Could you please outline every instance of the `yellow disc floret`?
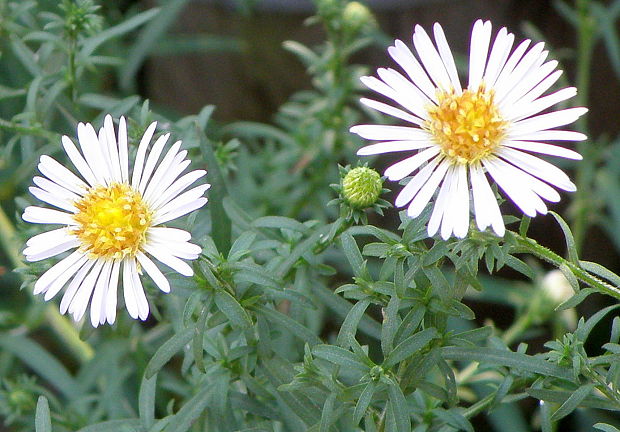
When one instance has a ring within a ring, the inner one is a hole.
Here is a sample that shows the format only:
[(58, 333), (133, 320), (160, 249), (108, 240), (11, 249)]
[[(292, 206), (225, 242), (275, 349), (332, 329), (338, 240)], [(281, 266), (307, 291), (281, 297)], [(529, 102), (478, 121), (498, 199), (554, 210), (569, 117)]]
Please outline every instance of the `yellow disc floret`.
[(146, 231), (150, 226), (152, 219), (152, 213), (143, 200), (139, 192), (128, 185), (123, 183), (113, 183), (108, 186), (95, 186), (85, 196), (73, 203), (78, 210), (73, 217), (78, 225), (73, 232), (82, 243), (80, 248), (98, 258), (120, 259), (129, 256), (134, 256), (143, 244), (146, 237)]
[(504, 137), (507, 123), (501, 116), (494, 100), (494, 90), (486, 91), (485, 86), (481, 85), (476, 91), (465, 90), (459, 95), (453, 90), (447, 91), (441, 90), (437, 91), (438, 105), (434, 105), (428, 109), (429, 118), (426, 122), (425, 127), (432, 135), (444, 155), (459, 163), (468, 164), (476, 162), (492, 153)]

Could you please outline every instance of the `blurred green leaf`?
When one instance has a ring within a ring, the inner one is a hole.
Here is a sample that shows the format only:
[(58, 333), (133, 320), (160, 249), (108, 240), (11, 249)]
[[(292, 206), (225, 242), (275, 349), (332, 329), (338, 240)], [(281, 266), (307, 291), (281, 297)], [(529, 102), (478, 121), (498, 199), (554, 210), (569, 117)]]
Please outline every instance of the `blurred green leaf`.
[(35, 428), (36, 432), (52, 432), (52, 428), (50, 412), (48, 401), (45, 396), (39, 396), (36, 407)]

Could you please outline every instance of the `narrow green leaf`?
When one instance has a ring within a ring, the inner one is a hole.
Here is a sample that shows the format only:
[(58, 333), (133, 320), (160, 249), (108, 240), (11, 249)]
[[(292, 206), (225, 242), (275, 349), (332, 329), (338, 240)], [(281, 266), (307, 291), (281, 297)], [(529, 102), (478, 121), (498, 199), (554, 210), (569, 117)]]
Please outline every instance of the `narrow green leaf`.
[(37, 403), (36, 409), (35, 424), (35, 432), (52, 432), (52, 428), (50, 411), (48, 401), (45, 396), (39, 396)]
[(597, 291), (590, 287), (582, 289), (570, 298), (559, 305), (555, 309), (555, 311), (559, 311), (568, 309), (573, 308), (577, 306), (582, 302), (591, 294)]
[(369, 368), (366, 364), (362, 363), (358, 357), (353, 353), (343, 348), (331, 345), (320, 344), (313, 347), (312, 352), (316, 357), (324, 359), (330, 362), (348, 369), (357, 370), (363, 372), (368, 372)]
[(142, 30), (134, 43), (125, 57), (125, 61), (119, 72), (120, 78), (120, 84), (123, 89), (127, 90), (131, 88), (138, 70), (147, 56), (152, 50), (158, 40), (162, 39), (165, 34), (176, 19), (188, 0), (171, 0), (163, 3), (156, 17), (149, 22)]
[(597, 312), (588, 319), (583, 326), (579, 326), (575, 333), (578, 338), (583, 341), (587, 340), (588, 337), (593, 328), (611, 311), (620, 307), (620, 304), (616, 304), (607, 307)]
[(433, 410), (434, 415), (435, 414), (445, 422), (459, 431), (474, 432), (473, 426), (462, 414), (458, 412), (456, 408), (447, 410), (441, 409), (437, 409)]
[(221, 171), (211, 142), (196, 122), (195, 131), (199, 139), (201, 152), (205, 159), (208, 171), (207, 178), (211, 185), (209, 193), (210, 200), (209, 205), (212, 225), (211, 230), (211, 236), (220, 253), (227, 256), (231, 247), (231, 222), (224, 208), (224, 199), (228, 194), (225, 180)]
[(607, 280), (617, 287), (620, 287), (620, 276), (611, 271), (605, 267), (599, 264), (594, 262), (584, 261), (579, 261), (579, 265), (585, 270)]
[[(78, 430), (77, 432), (133, 432), (137, 431), (141, 427), (140, 420), (136, 419), (118, 419), (116, 420), (112, 420), (92, 425), (87, 426)], [(171, 429), (179, 432), (183, 432), (183, 431), (175, 429)]]
[(519, 233), (522, 237), (526, 237), (530, 225), (531, 219), (530, 217), (524, 215), (521, 220), (520, 222), (519, 229)]
[(564, 235), (566, 243), (567, 248), (568, 260), (573, 263), (579, 265), (578, 254), (573, 236), (573, 235), (567, 223), (563, 219), (560, 215), (552, 211), (548, 212), (554, 217), (560, 226)]
[(386, 308), (383, 309), (384, 318), (383, 322), (381, 338), (381, 346), (384, 357), (386, 356), (392, 351), (394, 338), (398, 329), (401, 325), (402, 321), (399, 315), (400, 303), (400, 299), (394, 294), (390, 299), (390, 300)]
[(611, 425), (602, 423), (597, 423), (593, 425), (594, 428), (600, 430), (604, 432), (620, 432), (620, 429), (617, 428)]
[(360, 276), (362, 274), (364, 266), (365, 266), (363, 258), (359, 248), (353, 236), (346, 231), (341, 234), (340, 239), (342, 246), (344, 252), (350, 264), (353, 271), (356, 276)]
[(447, 360), (468, 361), (475, 361), (484, 364), (496, 364), (518, 369), (546, 376), (551, 376), (568, 380), (572, 379), (572, 374), (569, 369), (560, 367), (541, 358), (524, 354), (498, 349), (482, 347), (471, 348), (457, 347), (443, 347), (441, 350), (442, 357)]
[(329, 432), (331, 425), (336, 421), (334, 407), (337, 395), (338, 394), (334, 392), (329, 395), (326, 399), (322, 409), (321, 418), (319, 426), (319, 432)]
[(348, 346), (349, 338), (355, 338), (359, 323), (368, 307), (370, 304), (369, 298), (358, 302), (351, 308), (340, 328), (337, 338), (337, 345), (344, 347)]
[(230, 321), (232, 325), (238, 328), (248, 328), (252, 326), (252, 320), (246, 311), (236, 299), (229, 293), (223, 290), (217, 290), (215, 294), (215, 302), (219, 310), (223, 312)]
[(276, 310), (263, 306), (255, 306), (256, 310), (268, 320), (283, 327), (302, 340), (313, 346), (321, 343), (321, 340), (310, 330), (290, 317)]
[[(529, 388), (524, 390), (534, 398), (555, 404), (563, 404), (570, 398), (573, 393), (572, 391), (562, 390), (553, 390)], [(579, 403), (582, 407), (599, 409), (617, 411), (618, 408), (616, 403), (604, 398), (595, 396), (587, 396)]]
[(19, 358), (22, 362), (51, 384), (71, 401), (80, 396), (79, 385), (61, 363), (38, 344), (30, 339), (23, 336), (14, 336), (2, 335), (0, 338), (0, 347)]
[(181, 409), (173, 416), (167, 426), (166, 430), (177, 432), (185, 432), (189, 430), (191, 426), (207, 407), (211, 401), (209, 394), (212, 390), (212, 386), (207, 385), (203, 385), (199, 392), (185, 403)]
[(372, 401), (377, 386), (374, 381), (369, 381), (360, 395), (356, 404), (353, 415), (353, 421), (354, 425), (358, 425), (362, 418), (365, 414)]
[(194, 328), (186, 328), (186, 329), (174, 335), (161, 346), (155, 353), (147, 365), (144, 375), (146, 379), (150, 379), (180, 350), (191, 340), (194, 334)]
[(288, 229), (294, 231), (300, 232), (304, 232), (309, 228), (302, 223), (298, 222), (297, 220), (286, 217), (276, 216), (264, 216), (266, 217), (261, 217), (255, 220), (252, 224), (253, 227), (262, 228), (284, 229)]
[(228, 256), (228, 260), (232, 262), (236, 262), (244, 257), (249, 254), (249, 250), (254, 242), (256, 238), (256, 233), (248, 231), (241, 234), (235, 241), (231, 247)]
[(573, 412), (592, 391), (594, 388), (594, 383), (589, 383), (582, 386), (572, 393), (570, 397), (555, 411), (551, 417), (551, 421), (558, 421)]
[(152, 377), (147, 379), (145, 375), (143, 378), (140, 386), (138, 403), (139, 407), (139, 415), (141, 424), (144, 430), (148, 430), (155, 424), (155, 402), (156, 392), (157, 374), (154, 374)]
[(403, 360), (413, 355), (427, 345), (430, 341), (440, 336), (435, 328), (428, 328), (413, 335), (406, 339), (394, 348), (386, 358), (383, 364), (384, 368), (389, 368), (399, 363)]
[(397, 431), (402, 432), (406, 432), (411, 431), (410, 411), (403, 393), (399, 386), (394, 383), (388, 384), (388, 390), (389, 400), (392, 406)]
[(84, 58), (88, 57), (101, 45), (109, 40), (123, 35), (144, 24), (156, 16), (159, 12), (159, 8), (154, 8), (138, 14), (114, 26), (108, 28), (85, 40), (80, 55)]

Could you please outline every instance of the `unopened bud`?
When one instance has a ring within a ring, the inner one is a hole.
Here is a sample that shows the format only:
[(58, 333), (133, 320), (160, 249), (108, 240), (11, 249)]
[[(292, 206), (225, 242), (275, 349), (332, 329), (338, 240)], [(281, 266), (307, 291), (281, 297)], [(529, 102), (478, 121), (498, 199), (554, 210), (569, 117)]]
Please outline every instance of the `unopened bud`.
[(350, 170), (345, 176), (342, 181), (342, 195), (346, 202), (352, 207), (359, 209), (367, 208), (373, 205), (378, 199), (382, 191), (383, 186), (383, 182), (380, 175), (373, 169), (365, 167), (358, 167)]
[(372, 22), (373, 18), (371, 13), (369, 9), (364, 5), (356, 1), (354, 1), (347, 4), (344, 9), (343, 14), (343, 21), (346, 28), (356, 31), (368, 23)]
[(569, 282), (560, 270), (551, 270), (543, 279), (541, 285), (543, 291), (549, 299), (558, 305), (571, 298), (575, 293)]

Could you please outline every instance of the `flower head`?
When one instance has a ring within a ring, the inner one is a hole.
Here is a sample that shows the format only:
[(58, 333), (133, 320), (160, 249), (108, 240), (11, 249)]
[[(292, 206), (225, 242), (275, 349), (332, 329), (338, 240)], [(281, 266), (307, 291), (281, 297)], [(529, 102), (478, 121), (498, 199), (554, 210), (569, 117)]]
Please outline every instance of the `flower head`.
[(437, 191), (427, 233), (432, 236), (439, 231), (445, 240), (451, 236), (465, 237), (469, 228), (469, 213), (472, 206), (478, 228), (482, 231), (490, 226), (497, 235), (504, 236), (505, 229), (498, 203), (488, 180), (489, 175), (510, 199), (529, 217), (548, 212), (544, 201), (557, 202), (561, 198), (553, 187), (572, 192), (577, 189), (563, 171), (530, 153), (535, 153), (580, 160), (579, 154), (562, 146), (549, 144), (543, 141), (579, 141), (587, 138), (582, 133), (554, 129), (571, 123), (587, 112), (587, 108), (571, 108), (540, 114), (550, 107), (575, 95), (577, 90), (573, 86), (542, 96), (558, 79), (562, 72), (556, 69), (557, 61), (545, 61), (548, 54), (542, 42), (530, 47), (531, 40), (522, 41), (513, 51), (514, 35), (501, 28), (491, 45), (492, 23), (478, 20), (474, 25), (471, 37), (468, 83), (466, 89), (461, 86), (453, 58), (441, 26), (434, 24), (434, 44), (422, 27), (416, 26), (412, 39), (418, 58), (398, 39), (388, 51), (407, 76), (393, 69), (379, 68), (378, 77), (362, 77), (364, 84), (401, 106), (397, 107), (375, 100), (361, 99), (362, 104), (412, 124), (408, 126), (357, 125), (350, 130), (363, 138), (382, 141), (358, 150), (359, 156), (404, 151), (416, 151), (412, 155), (389, 167), (384, 174), (391, 180), (400, 181), (415, 173), (397, 197), (395, 204), (400, 207), (407, 205), (409, 217), (418, 217)]
[(125, 304), (132, 318), (147, 319), (149, 307), (140, 278), (143, 268), (163, 292), (170, 292), (170, 283), (148, 255), (187, 277), (193, 274), (192, 268), (184, 261), (196, 259), (201, 251), (200, 247), (189, 242), (191, 235), (186, 231), (161, 225), (202, 207), (208, 200), (203, 195), (210, 185), (205, 184), (183, 191), (207, 173), (203, 169), (182, 174), (191, 162), (185, 159), (187, 153), (178, 141), (160, 158), (170, 134), (161, 135), (147, 153), (157, 123), (152, 123), (146, 130), (140, 142), (130, 171), (126, 120), (121, 116), (117, 137), (109, 114), (98, 134), (91, 124), (79, 123), (76, 129), (81, 152), (67, 136), (62, 137), (63, 147), (78, 172), (78, 176), (49, 156), (42, 156), (38, 168), (42, 175), (32, 178), (36, 186), (28, 188), (35, 197), (61, 210), (32, 206), (26, 208), (22, 217), (26, 222), (63, 225), (57, 229), (39, 234), (29, 239), (24, 254), (28, 261), (37, 261), (52, 257), (73, 249), (74, 251), (46, 271), (35, 283), (34, 294), (45, 293), (45, 301), (53, 298), (68, 283), (60, 305), (61, 313), (70, 312), (76, 321), (81, 319), (90, 303), (90, 319), (93, 326), (115, 322), (118, 284), (121, 277)]
[(361, 166), (352, 169), (346, 174), (342, 180), (342, 194), (345, 200), (354, 208), (363, 209), (372, 206), (379, 198), (383, 189), (383, 182), (380, 175), (373, 169)]

